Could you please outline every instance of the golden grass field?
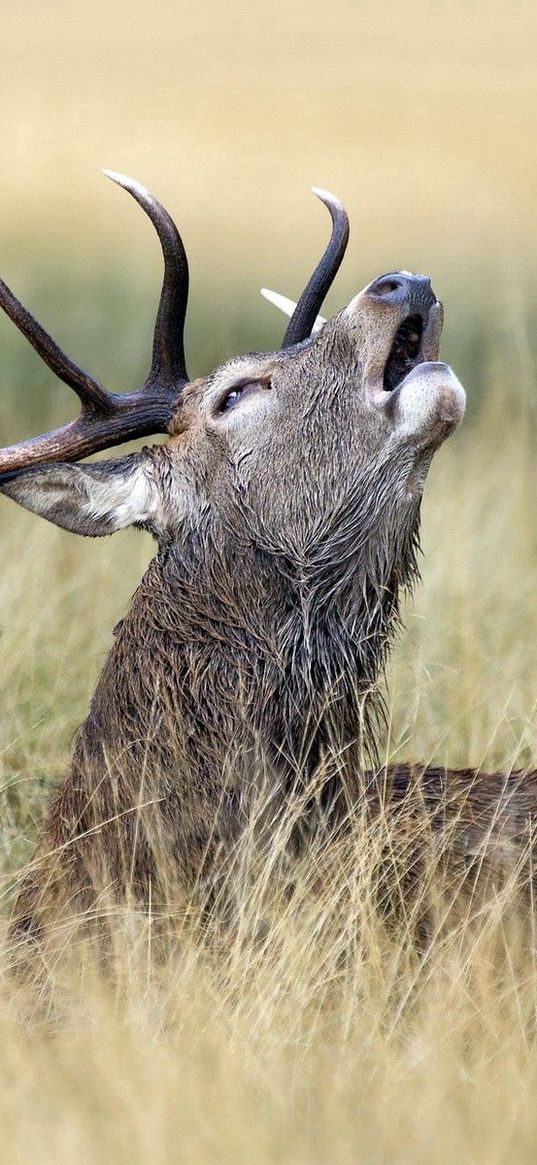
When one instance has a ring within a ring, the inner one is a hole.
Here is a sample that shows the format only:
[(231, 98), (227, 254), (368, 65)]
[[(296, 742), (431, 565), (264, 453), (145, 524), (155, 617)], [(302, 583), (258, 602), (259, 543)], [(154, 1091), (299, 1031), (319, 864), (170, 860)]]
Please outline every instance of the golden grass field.
[[(234, 350), (278, 345), (282, 324), (257, 298), (262, 283), (295, 295), (323, 244), (328, 224), (307, 189), (314, 183), (334, 190), (346, 202), (354, 224), (350, 255), (327, 305), (333, 311), (379, 271), (402, 267), (428, 271), (447, 308), (445, 354), (469, 390), (468, 419), (432, 464), (423, 507), (423, 584), (408, 605), (388, 677), (387, 757), (508, 769), (537, 763), (537, 391), (535, 332), (537, 150), (534, 4), (388, 2), (282, 3), (183, 6), (165, 0), (121, 6), (34, 2), (3, 13), (0, 139), (0, 272), (70, 352), (113, 387), (133, 384), (145, 373), (159, 270), (158, 250), (140, 210), (98, 176), (101, 165), (127, 171), (154, 188), (183, 226), (192, 264), (192, 309), (188, 336), (192, 370), (200, 373)], [(143, 1165), (526, 1165), (535, 1162), (537, 1139), (537, 973), (534, 929), (509, 923), (509, 889), (417, 951), (413, 907), (393, 934), (380, 925), (372, 891), (378, 839), (358, 834), (354, 852), (314, 896), (305, 869), (292, 906), (276, 903), (270, 947), (250, 942), (264, 907), (259, 883), (244, 888), (239, 927), (223, 954), (187, 928), (164, 958), (155, 960), (150, 919), (118, 918), (112, 970), (104, 977), (86, 950), (75, 950), (69, 966), (49, 968), (47, 992), (14, 983), (7, 973), (13, 951), (1, 953), (0, 1012), (0, 1162), (20, 1165)], [(0, 890), (6, 914), (18, 869), (28, 859), (51, 788), (66, 770), (71, 736), (83, 715), (118, 621), (153, 549), (149, 537), (132, 531), (101, 541), (77, 540), (6, 502), (0, 506)], [(72, 402), (1, 319), (0, 443), (12, 441), (72, 416)]]

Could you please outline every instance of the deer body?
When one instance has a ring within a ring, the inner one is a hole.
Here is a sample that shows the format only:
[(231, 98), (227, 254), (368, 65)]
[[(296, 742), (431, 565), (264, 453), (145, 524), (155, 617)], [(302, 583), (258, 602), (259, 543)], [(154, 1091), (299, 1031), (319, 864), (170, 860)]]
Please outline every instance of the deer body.
[[(73, 866), (79, 853), (87, 869), (98, 869), (104, 886), (125, 887), (146, 901), (150, 877), (154, 895), (159, 852), (172, 855), (178, 882), (187, 899), (199, 882), (216, 874), (260, 797), (270, 792), (272, 811), (283, 810), (289, 797), (305, 787), (321, 764), (326, 805), (343, 786), (355, 797), (367, 741), (372, 742), (377, 675), (384, 659), (396, 610), (398, 586), (411, 580), (414, 564), (412, 538), (414, 506), (409, 507), (408, 577), (395, 577), (395, 563), (383, 563), (373, 592), (366, 546), (357, 554), (353, 539), (345, 548), (345, 532), (337, 522), (333, 549), (321, 532), (307, 549), (286, 544), (284, 537), (268, 545), (245, 534), (247, 517), (238, 499), (231, 524), (235, 538), (210, 509), (185, 522), (180, 539), (162, 548), (150, 565), (119, 628), (93, 698), (89, 715), (78, 735), (71, 772), (52, 807), (43, 842), (44, 853), (61, 853), (60, 871)], [(167, 461), (166, 447), (160, 448), (159, 462)]]
[[(324, 195), (333, 220), (332, 238), (293, 315), (280, 352), (236, 357), (203, 381), (187, 382), (182, 337), (188, 277), (183, 246), (168, 215), (141, 186), (120, 179), (152, 218), (164, 248), (165, 272), (149, 378), (140, 393), (114, 398), (66, 359), (6, 288), (1, 303), (48, 363), (81, 396), (82, 416), (65, 429), (5, 450), (0, 457), (0, 488), (17, 502), (74, 532), (97, 537), (132, 524), (151, 530), (159, 546), (117, 634), (75, 746), (71, 772), (53, 801), (34, 864), (23, 885), (15, 913), (18, 927), (35, 933), (63, 911), (97, 912), (104, 893), (121, 902), (128, 891), (139, 901), (167, 899), (212, 886), (262, 794), (269, 822), (295, 797), (303, 798), (304, 816), (335, 821), (364, 791), (364, 757), (376, 754), (377, 686), (397, 617), (399, 594), (415, 580), (421, 491), (433, 453), (461, 420), (465, 394), (450, 369), (437, 361), (442, 312), (427, 278), (399, 273), (378, 278), (310, 338), (323, 296), (339, 265), (347, 239), (346, 216), (337, 202)], [(166, 427), (170, 441), (112, 461), (81, 465), (69, 463), (96, 449)], [(173, 872), (173, 887), (159, 885), (159, 853)]]

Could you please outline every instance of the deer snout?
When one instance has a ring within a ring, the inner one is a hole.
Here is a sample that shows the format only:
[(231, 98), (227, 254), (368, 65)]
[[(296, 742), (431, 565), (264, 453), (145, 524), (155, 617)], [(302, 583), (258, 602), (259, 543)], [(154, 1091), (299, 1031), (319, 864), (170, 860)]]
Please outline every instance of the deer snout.
[(429, 277), (405, 272), (397, 272), (380, 276), (365, 288), (363, 294), (364, 298), (394, 307), (398, 307), (410, 312), (426, 312), (437, 302)]

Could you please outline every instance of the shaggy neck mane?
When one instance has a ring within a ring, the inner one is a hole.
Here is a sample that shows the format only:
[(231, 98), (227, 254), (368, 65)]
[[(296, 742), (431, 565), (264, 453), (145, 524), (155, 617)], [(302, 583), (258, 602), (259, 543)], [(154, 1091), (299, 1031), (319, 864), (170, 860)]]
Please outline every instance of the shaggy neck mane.
[(407, 506), (404, 520), (394, 512), (393, 497), (379, 474), (380, 487), (368, 477), (366, 506), (362, 489), (348, 495), (296, 545), (281, 537), (271, 538), (247, 512), (242, 498), (237, 516), (238, 537), (208, 513), (204, 525), (185, 531), (181, 542), (173, 542), (153, 560), (133, 600), (104, 669), (78, 743), (85, 759), (105, 754), (108, 767), (118, 756), (132, 765), (166, 773), (170, 782), (180, 773), (218, 798), (228, 786), (247, 800), (261, 772), (283, 791), (309, 780), (322, 767), (329, 785), (363, 769), (366, 758), (373, 759), (382, 707), (377, 687), (397, 618), (400, 590), (411, 585), (417, 574), (419, 500)]

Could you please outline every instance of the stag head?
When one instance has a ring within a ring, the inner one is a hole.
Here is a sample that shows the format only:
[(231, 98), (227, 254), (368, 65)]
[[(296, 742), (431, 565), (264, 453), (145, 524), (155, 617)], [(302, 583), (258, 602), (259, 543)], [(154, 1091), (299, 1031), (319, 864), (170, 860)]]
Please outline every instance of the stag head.
[[(331, 213), (333, 228), (329, 245), (293, 313), (281, 349), (275, 353), (242, 355), (225, 363), (205, 379), (189, 383), (184, 356), (183, 333), (188, 287), (188, 266), (182, 241), (169, 215), (145, 189), (130, 179), (112, 173), (108, 176), (128, 190), (152, 220), (162, 245), (165, 269), (149, 375), (138, 393), (111, 394), (66, 357), (3, 283), (0, 288), (0, 303), (52, 370), (77, 393), (83, 406), (79, 419), (59, 430), (5, 449), (0, 454), (0, 484), (5, 495), (70, 531), (95, 537), (132, 524), (150, 529), (162, 544), (174, 541), (208, 514), (241, 541), (249, 539), (307, 570), (320, 571), (329, 541), (334, 561), (361, 549), (374, 537), (373, 555), (387, 558), (384, 571), (410, 575), (420, 493), (433, 452), (461, 421), (465, 394), (451, 370), (437, 359), (443, 312), (427, 278), (403, 272), (385, 275), (373, 281), (341, 311), (319, 327), (316, 314), (340, 264), (348, 238), (348, 218), (336, 198), (317, 191)], [(81, 465), (69, 463), (131, 438), (168, 430), (171, 441), (113, 460)], [(387, 546), (386, 522), (392, 532)]]

